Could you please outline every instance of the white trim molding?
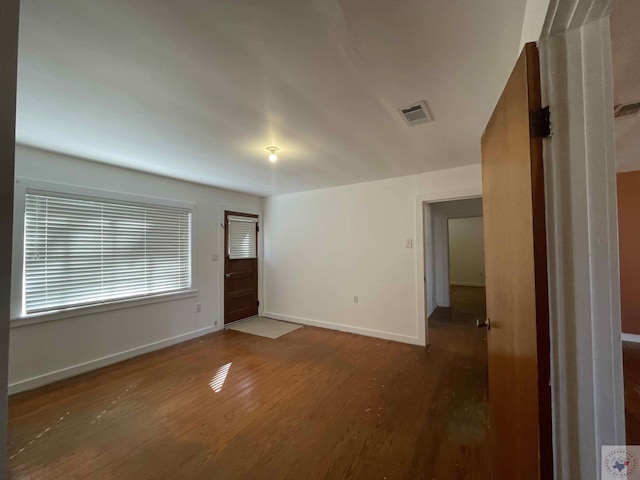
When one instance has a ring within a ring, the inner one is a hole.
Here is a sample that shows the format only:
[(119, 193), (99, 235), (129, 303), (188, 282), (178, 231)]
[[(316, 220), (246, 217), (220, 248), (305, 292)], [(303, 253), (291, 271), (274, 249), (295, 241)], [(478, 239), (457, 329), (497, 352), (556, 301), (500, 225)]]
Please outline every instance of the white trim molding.
[(416, 317), (418, 320), (418, 339), (421, 345), (429, 345), (428, 326), (428, 315), (435, 309), (435, 305), (427, 305), (426, 291), (427, 283), (427, 273), (431, 267), (425, 263), (425, 252), (430, 251), (429, 236), (425, 239), (424, 219), (425, 213), (425, 209), (424, 204), (436, 202), (474, 198), (482, 197), (482, 186), (478, 185), (477, 187), (461, 189), (423, 193), (416, 196), (415, 205), (416, 230), (415, 232), (416, 246), (415, 250), (416, 260), (415, 269), (417, 292)]
[(640, 335), (636, 334), (634, 334), (622, 333), (621, 338), (623, 342), (640, 343)]
[(361, 335), (415, 345), (424, 346), (424, 343), (417, 337), (408, 336), (394, 333), (364, 328), (329, 322), (269, 312), (265, 312), (262, 317), (285, 321), (292, 323), (315, 327), (324, 328), (333, 330)]
[(9, 348), (9, 330), (12, 245), (14, 170), (15, 163), (16, 85), (18, 54), (18, 36), (20, 0), (2, 0), (0, 7), (0, 86), (0, 166), (0, 478), (6, 478), (8, 470), (6, 450), (7, 440), (7, 383)]
[[(194, 282), (194, 258), (197, 258), (196, 242), (197, 234), (197, 207), (195, 203), (178, 200), (93, 188), (70, 184), (37, 180), (29, 178), (16, 178), (14, 186), (12, 275), (10, 324), (11, 328), (38, 323), (121, 308), (135, 307), (140, 305), (195, 296), (198, 290)], [(164, 292), (154, 295), (143, 295), (127, 298), (122, 298), (75, 307), (64, 308), (59, 310), (27, 315), (23, 311), (25, 219), (25, 197), (29, 190), (35, 190), (90, 197), (100, 199), (183, 208), (191, 211), (191, 285), (189, 289), (170, 292)]]
[(128, 298), (78, 307), (73, 307), (54, 311), (50, 311), (13, 318), (11, 318), (10, 327), (14, 328), (46, 322), (66, 319), (79, 316), (91, 315), (113, 310), (137, 307), (151, 304), (197, 297), (198, 295), (198, 290), (194, 289), (189, 290)]
[(591, 480), (599, 477), (602, 445), (625, 444), (618, 259), (611, 55), (608, 16), (612, 0), (553, 0), (539, 44), (544, 103), (551, 107), (552, 138), (545, 140), (544, 151), (549, 284), (554, 457), (554, 480)]
[(86, 362), (31, 378), (12, 383), (8, 385), (9, 395), (29, 390), (48, 384), (107, 366), (116, 363), (157, 350), (158, 350), (217, 331), (219, 328), (210, 326), (205, 328), (189, 332), (162, 340)]

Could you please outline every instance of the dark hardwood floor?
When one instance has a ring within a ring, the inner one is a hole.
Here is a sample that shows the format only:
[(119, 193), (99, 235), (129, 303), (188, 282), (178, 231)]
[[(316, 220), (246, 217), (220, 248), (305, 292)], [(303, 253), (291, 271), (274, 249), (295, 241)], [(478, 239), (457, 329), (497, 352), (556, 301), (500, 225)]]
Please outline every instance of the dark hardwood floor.
[(435, 479), (486, 480), (486, 332), (475, 328), (475, 318), (483, 313), (483, 289), (455, 287), (453, 309), (438, 309), (430, 320), (431, 346), (424, 348), (328, 330), (305, 327), (275, 340), (232, 331), (216, 333), (10, 398), (9, 442), (10, 478), (15, 479), (285, 479)]
[(625, 404), (626, 429), (627, 445), (640, 445), (640, 344), (623, 342), (623, 365)]

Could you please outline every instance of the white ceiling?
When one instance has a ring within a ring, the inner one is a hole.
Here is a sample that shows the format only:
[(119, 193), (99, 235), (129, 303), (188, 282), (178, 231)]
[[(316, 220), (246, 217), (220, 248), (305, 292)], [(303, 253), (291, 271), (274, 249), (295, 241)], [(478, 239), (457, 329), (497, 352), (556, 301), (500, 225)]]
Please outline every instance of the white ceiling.
[[(480, 162), (480, 136), (516, 59), (525, 5), (525, 0), (184, 0), (22, 0), (19, 60), (17, 142), (97, 161), (265, 196), (405, 175)], [(436, 121), (408, 128), (396, 108), (425, 99)], [(281, 148), (278, 163), (269, 164), (265, 147), (273, 144)]]
[[(612, 50), (614, 93), (614, 104), (621, 104), (635, 102), (640, 102), (640, 29), (637, 25), (640, 21), (640, 0), (616, 0), (610, 19), (612, 42)], [(627, 171), (640, 170), (640, 113), (630, 116), (620, 117), (615, 120), (616, 140), (616, 163), (618, 171)]]

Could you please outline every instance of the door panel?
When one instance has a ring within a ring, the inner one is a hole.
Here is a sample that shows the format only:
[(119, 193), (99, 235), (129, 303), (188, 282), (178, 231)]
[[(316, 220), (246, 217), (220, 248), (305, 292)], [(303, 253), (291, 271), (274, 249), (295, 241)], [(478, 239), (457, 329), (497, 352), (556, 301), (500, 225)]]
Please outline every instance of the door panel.
[[(225, 212), (225, 258), (224, 267), (225, 271), (224, 286), (224, 323), (226, 324), (258, 314), (258, 258), (233, 259), (229, 258), (229, 216), (237, 216), (251, 218), (256, 218), (258, 216), (234, 212)], [(258, 251), (257, 244), (258, 240), (257, 223), (255, 224), (256, 232), (256, 252)]]
[(548, 307), (542, 154), (542, 139), (531, 137), (530, 112), (541, 108), (539, 61), (536, 44), (527, 44), (519, 58), (482, 137), (482, 161), (487, 313), (490, 323), (488, 338), (489, 368), (489, 397), (494, 477), (498, 479), (548, 480), (552, 477), (551, 423), (550, 407)]

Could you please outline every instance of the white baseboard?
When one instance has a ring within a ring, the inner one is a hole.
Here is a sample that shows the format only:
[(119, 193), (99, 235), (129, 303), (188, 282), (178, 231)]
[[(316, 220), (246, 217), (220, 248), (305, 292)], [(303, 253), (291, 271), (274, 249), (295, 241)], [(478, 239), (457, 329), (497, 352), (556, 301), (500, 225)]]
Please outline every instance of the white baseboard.
[(622, 341), (628, 342), (639, 343), (640, 343), (640, 335), (634, 334), (632, 334), (622, 333)]
[(38, 376), (12, 383), (8, 385), (8, 391), (9, 395), (29, 390), (84, 373), (156, 350), (164, 348), (204, 335), (220, 330), (219, 327), (207, 327), (204, 328), (152, 343), (114, 354), (62, 369), (54, 371)]
[(479, 287), (485, 287), (485, 283), (465, 282), (460, 282), (450, 281), (449, 285), (454, 286), (460, 286)]
[(334, 323), (315, 320), (287, 315), (280, 314), (269, 312), (264, 312), (264, 317), (310, 326), (352, 333), (366, 336), (416, 345), (425, 346), (419, 341), (418, 337), (414, 337), (393, 333)]

